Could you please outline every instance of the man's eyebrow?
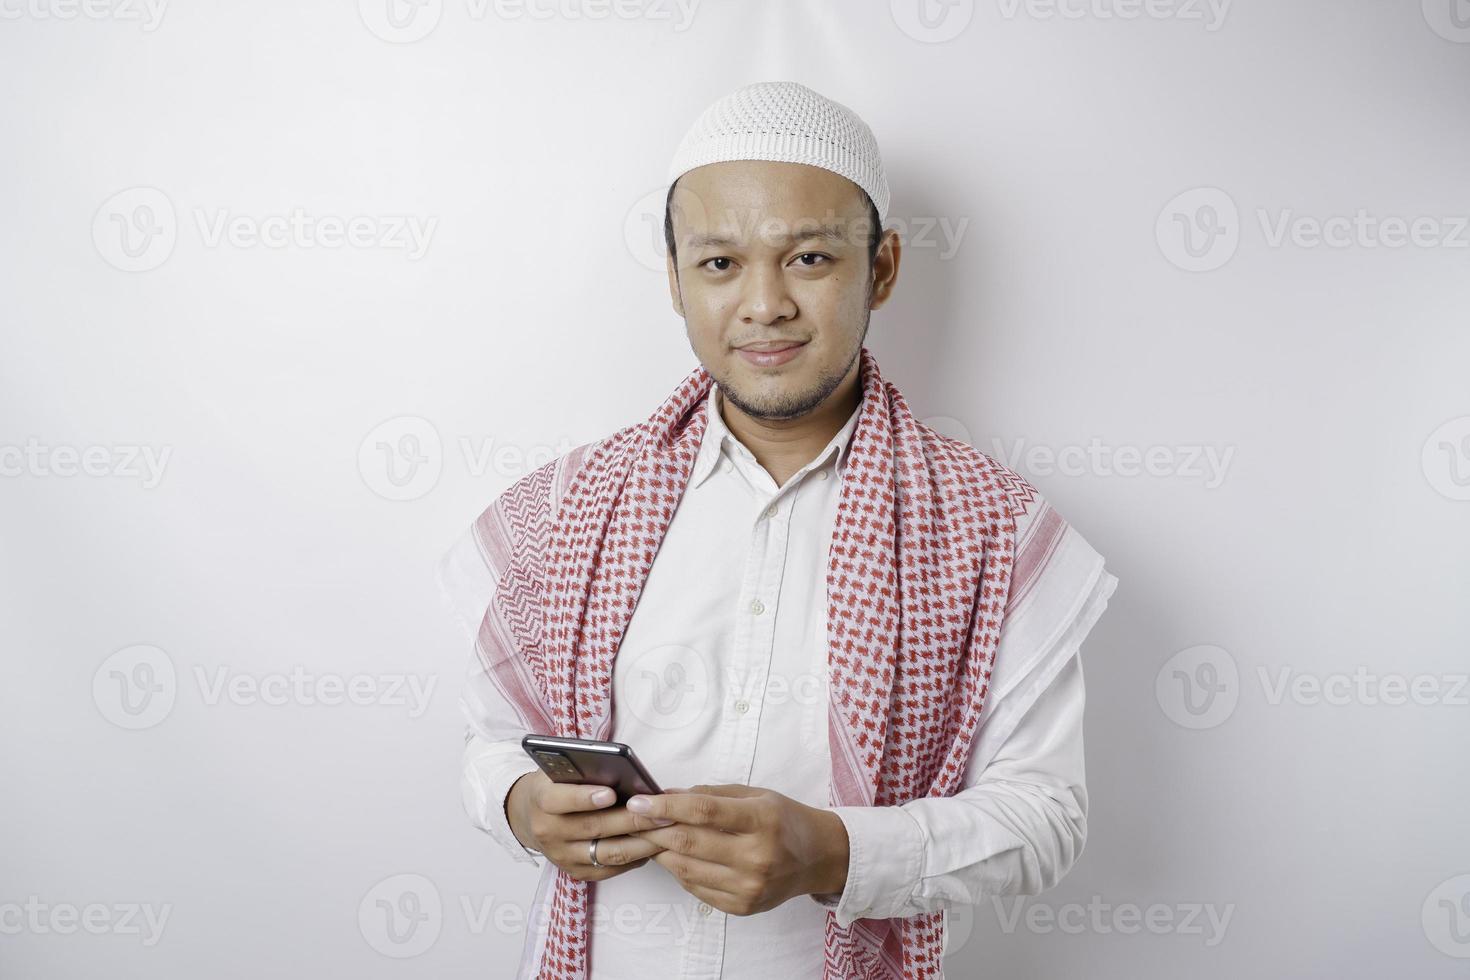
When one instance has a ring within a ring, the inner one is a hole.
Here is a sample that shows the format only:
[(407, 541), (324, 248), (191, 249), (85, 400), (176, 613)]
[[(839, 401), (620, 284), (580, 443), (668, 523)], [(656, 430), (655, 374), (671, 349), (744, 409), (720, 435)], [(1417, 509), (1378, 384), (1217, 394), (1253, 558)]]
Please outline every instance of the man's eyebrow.
[[(845, 231), (838, 225), (823, 224), (814, 226), (799, 226), (796, 233), (773, 237), (800, 242), (814, 239), (833, 242), (844, 242), (847, 238)], [(686, 246), (693, 248), (716, 247), (738, 247), (741, 243), (734, 239), (719, 233), (696, 233), (685, 237)]]

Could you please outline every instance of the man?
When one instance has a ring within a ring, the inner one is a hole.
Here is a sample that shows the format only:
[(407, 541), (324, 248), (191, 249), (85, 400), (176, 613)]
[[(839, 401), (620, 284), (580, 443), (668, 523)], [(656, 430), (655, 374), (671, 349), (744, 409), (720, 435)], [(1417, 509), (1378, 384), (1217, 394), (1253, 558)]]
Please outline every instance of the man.
[[(514, 857), (543, 867), (519, 975), (604, 978), (941, 977), (945, 909), (1052, 887), (1080, 855), (1086, 833), (1080, 645), (1117, 585), (1098, 554), (1024, 481), (981, 453), (918, 422), (864, 345), (870, 316), (894, 291), (902, 248), (895, 232), (882, 230), (889, 194), (873, 133), (848, 109), (795, 82), (749, 85), (716, 102), (694, 123), (674, 159), (666, 227), (670, 294), (700, 365), (650, 418), (562, 456), (501, 494), (440, 564), (441, 584), (477, 643), (462, 703), (469, 724), (462, 781), (467, 812)], [(666, 791), (613, 807), (611, 790), (551, 782), (519, 747), (526, 732), (627, 742)]]

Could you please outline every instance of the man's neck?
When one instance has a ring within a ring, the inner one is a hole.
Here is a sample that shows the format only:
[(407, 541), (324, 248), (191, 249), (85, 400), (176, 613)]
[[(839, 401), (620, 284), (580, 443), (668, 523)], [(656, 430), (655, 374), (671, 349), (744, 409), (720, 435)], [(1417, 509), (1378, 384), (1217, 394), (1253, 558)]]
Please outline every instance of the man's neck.
[(756, 418), (745, 414), (725, 399), (723, 390), (715, 397), (721, 416), (732, 435), (747, 447), (780, 488), (791, 476), (814, 459), (843, 426), (860, 403), (861, 395), (856, 370), (835, 389), (830, 397), (810, 413), (794, 419), (772, 420)]

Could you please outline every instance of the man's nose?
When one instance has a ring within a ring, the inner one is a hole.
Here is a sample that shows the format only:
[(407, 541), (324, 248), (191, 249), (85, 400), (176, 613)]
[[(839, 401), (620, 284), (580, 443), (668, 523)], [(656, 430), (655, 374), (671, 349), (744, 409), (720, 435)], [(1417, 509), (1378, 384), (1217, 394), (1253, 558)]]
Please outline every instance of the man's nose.
[(789, 320), (796, 315), (796, 306), (788, 288), (786, 280), (780, 270), (756, 265), (746, 276), (743, 285), (741, 316), (743, 320), (767, 325), (782, 320)]

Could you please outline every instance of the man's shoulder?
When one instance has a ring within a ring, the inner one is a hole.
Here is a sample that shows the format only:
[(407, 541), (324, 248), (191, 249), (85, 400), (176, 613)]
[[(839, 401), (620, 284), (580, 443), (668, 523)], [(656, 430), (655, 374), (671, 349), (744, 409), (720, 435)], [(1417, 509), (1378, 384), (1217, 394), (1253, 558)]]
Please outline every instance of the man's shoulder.
[(641, 426), (635, 423), (623, 427), (603, 437), (574, 446), (525, 474), (501, 491), (486, 509), (487, 513), (499, 507), (549, 505), (553, 513), (565, 495), (574, 478), (587, 466), (614, 457), (636, 441), (641, 433)]
[(964, 496), (976, 498), (987, 507), (997, 507), (1010, 517), (1019, 520), (1036, 513), (1046, 503), (1040, 492), (1021, 475), (994, 457), (960, 439), (943, 434), (923, 421), (917, 421), (924, 436), (926, 453), (942, 484), (964, 491)]

